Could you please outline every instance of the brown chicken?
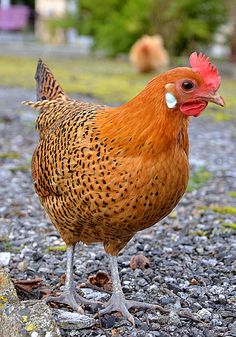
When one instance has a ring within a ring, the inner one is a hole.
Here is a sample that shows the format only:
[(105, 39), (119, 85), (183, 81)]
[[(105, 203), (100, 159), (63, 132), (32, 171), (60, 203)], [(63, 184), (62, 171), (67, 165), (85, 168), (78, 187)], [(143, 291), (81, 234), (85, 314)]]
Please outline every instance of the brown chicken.
[(190, 57), (191, 68), (176, 68), (154, 78), (141, 93), (124, 105), (114, 108), (77, 101), (69, 98), (61, 88), (46, 65), (39, 61), (36, 76), (38, 102), (23, 102), (41, 111), (36, 123), (40, 134), (40, 140), (32, 158), (32, 173), (35, 189), (46, 212), (68, 246), (67, 254), (67, 273), (65, 289), (61, 296), (49, 299), (68, 304), (75, 310), (79, 309), (78, 303), (91, 303), (76, 293), (72, 279), (74, 245), (81, 241), (87, 244), (101, 241), (110, 258), (113, 287), (113, 294), (100, 314), (119, 311), (134, 324), (134, 320), (128, 309), (132, 307), (152, 308), (156, 305), (132, 301), (125, 299), (119, 279), (116, 256), (136, 232), (153, 225), (168, 215), (177, 204), (185, 192), (189, 174), (188, 151), (188, 135), (187, 130), (189, 116), (198, 116), (206, 107), (209, 101), (224, 106), (224, 102), (217, 92), (220, 82), (220, 78), (216, 69), (204, 55), (193, 53)]
[(163, 40), (160, 35), (148, 36), (150, 35), (145, 35), (135, 42), (131, 49), (129, 54), (129, 58), (131, 62), (136, 68), (140, 72), (147, 72), (160, 70), (162, 68), (167, 66), (169, 62), (168, 54), (163, 45)]

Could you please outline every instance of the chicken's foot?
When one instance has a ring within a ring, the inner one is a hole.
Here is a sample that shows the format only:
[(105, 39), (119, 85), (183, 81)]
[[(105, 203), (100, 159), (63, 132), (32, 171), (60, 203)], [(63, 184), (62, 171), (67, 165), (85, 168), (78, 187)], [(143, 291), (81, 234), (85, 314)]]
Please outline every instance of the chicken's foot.
[[(67, 258), (66, 277), (65, 284), (63, 292), (60, 296), (52, 296), (48, 297), (45, 299), (46, 303), (51, 302), (66, 304), (70, 306), (73, 310), (78, 312), (80, 313), (84, 313), (84, 311), (80, 305), (78, 304), (85, 304), (90, 305), (96, 303), (86, 299), (82, 296), (77, 293), (73, 279), (73, 265), (74, 253), (75, 245), (69, 245), (67, 249)], [(81, 293), (82, 295), (82, 290)]]
[(114, 256), (109, 255), (111, 269), (111, 273), (113, 286), (113, 292), (111, 297), (109, 301), (105, 304), (105, 308), (99, 311), (101, 315), (115, 311), (117, 311), (121, 312), (123, 316), (129, 320), (134, 326), (135, 324), (134, 317), (130, 314), (129, 309), (132, 307), (142, 308), (149, 309), (160, 309), (164, 311), (165, 311), (165, 309), (157, 305), (149, 304), (150, 303), (141, 302), (130, 300), (126, 300), (121, 286), (118, 270), (117, 262), (117, 258)]

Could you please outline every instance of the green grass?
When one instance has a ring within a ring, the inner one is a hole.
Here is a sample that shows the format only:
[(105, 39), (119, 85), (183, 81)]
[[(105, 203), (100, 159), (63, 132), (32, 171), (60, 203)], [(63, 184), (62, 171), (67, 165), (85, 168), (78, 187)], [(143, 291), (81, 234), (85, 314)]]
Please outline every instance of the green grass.
[(189, 181), (187, 189), (187, 192), (192, 192), (190, 191), (196, 190), (200, 188), (206, 184), (212, 177), (212, 174), (203, 167), (200, 167), (196, 172), (191, 175)]
[(228, 192), (228, 195), (233, 198), (236, 198), (236, 191), (232, 191)]
[(49, 252), (65, 252), (67, 250), (67, 246), (65, 245), (58, 245), (54, 246), (49, 246), (46, 250)]
[[(57, 58), (47, 58), (43, 60), (50, 68), (59, 82), (68, 94), (74, 93), (96, 97), (106, 104), (113, 103), (124, 102), (135, 96), (139, 91), (143, 89), (149, 80), (153, 78), (156, 74), (154, 73), (142, 75), (137, 73), (129, 63), (128, 61), (100, 58), (95, 58), (90, 57), (86, 58), (69, 59)], [(31, 88), (35, 88), (35, 82), (34, 77), (37, 61), (37, 57), (15, 56), (0, 56), (0, 71), (1, 85), (5, 86)], [(204, 114), (209, 116), (215, 121), (236, 120), (236, 114), (234, 113), (236, 105), (236, 99), (235, 95), (236, 89), (236, 81), (227, 78), (223, 78), (220, 92), (226, 102), (226, 109), (210, 104)]]
[(216, 212), (223, 215), (227, 214), (236, 215), (236, 208), (231, 206), (211, 206), (210, 208), (215, 212)]
[[(125, 102), (137, 94), (155, 74), (141, 75), (137, 73), (128, 62), (118, 60), (94, 58), (62, 59), (57, 59), (45, 59), (44, 61), (50, 68), (66, 92), (93, 96), (98, 98), (105, 103)], [(2, 86), (8, 86), (30, 88), (35, 88), (35, 83), (34, 77), (37, 61), (36, 57), (30, 57), (0, 56), (0, 77)]]
[(22, 156), (18, 153), (14, 152), (9, 152), (7, 153), (0, 153), (0, 159), (18, 159)]
[(236, 230), (236, 223), (222, 223), (221, 225), (224, 227), (230, 228)]
[(29, 171), (30, 169), (30, 165), (26, 164), (27, 165), (20, 165), (16, 167), (10, 168), (10, 170), (13, 174), (14, 173), (18, 171), (25, 172), (25, 171)]

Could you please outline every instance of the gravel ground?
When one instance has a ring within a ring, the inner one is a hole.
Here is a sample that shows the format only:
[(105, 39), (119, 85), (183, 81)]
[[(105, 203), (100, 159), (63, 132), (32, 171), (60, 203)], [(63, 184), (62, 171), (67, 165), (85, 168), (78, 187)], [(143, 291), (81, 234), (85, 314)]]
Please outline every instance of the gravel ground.
[[(181, 337), (201, 337), (236, 336), (236, 243), (235, 238), (236, 230), (232, 228), (236, 221), (235, 209), (228, 209), (224, 214), (212, 210), (214, 206), (229, 206), (236, 207), (236, 199), (229, 195), (229, 191), (236, 191), (236, 158), (235, 143), (236, 133), (235, 124), (228, 122), (214, 123), (203, 116), (192, 121), (190, 129), (191, 151), (191, 164), (193, 172), (203, 165), (212, 173), (212, 178), (201, 188), (185, 194), (181, 202), (172, 214), (156, 226), (137, 234), (118, 258), (121, 280), (126, 297), (157, 303), (170, 310), (170, 314), (151, 311), (132, 311), (135, 315), (136, 329), (117, 315), (105, 315), (96, 326), (81, 330), (62, 330), (63, 336), (129, 336), (166, 337), (170, 336)], [(1, 185), (0, 196), (1, 223), (0, 228), (0, 251), (11, 251), (10, 260), (6, 267), (13, 278), (21, 279), (42, 278), (46, 286), (52, 290), (60, 287), (60, 277), (65, 273), (65, 254), (61, 251), (50, 251), (49, 247), (57, 246), (63, 244), (54, 228), (46, 219), (33, 190), (29, 169), (31, 156), (37, 141), (37, 134), (34, 129), (35, 112), (18, 104), (21, 100), (34, 99), (34, 92), (29, 90), (0, 88), (0, 137), (1, 161), (0, 181)], [(83, 246), (79, 245), (76, 252), (75, 273), (77, 283), (86, 282), (89, 276), (100, 270), (109, 273), (108, 261), (100, 245)], [(142, 253), (149, 259), (149, 268), (132, 270), (129, 266), (131, 257)], [(93, 297), (97, 294), (87, 288), (86, 294)], [(31, 296), (40, 298), (40, 292), (35, 291)], [(100, 297), (107, 299), (107, 293), (101, 293)], [(91, 310), (86, 309), (85, 314), (92, 316)], [(186, 314), (178, 315), (179, 311)], [(192, 318), (187, 317), (190, 312)]]

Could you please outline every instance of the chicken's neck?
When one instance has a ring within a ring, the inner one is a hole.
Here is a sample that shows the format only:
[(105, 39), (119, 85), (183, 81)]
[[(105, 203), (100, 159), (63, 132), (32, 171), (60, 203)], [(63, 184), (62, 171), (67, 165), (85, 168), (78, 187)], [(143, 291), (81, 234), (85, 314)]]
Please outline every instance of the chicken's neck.
[(127, 103), (117, 108), (110, 108), (105, 110), (97, 119), (101, 132), (101, 136), (111, 141), (113, 147), (118, 146), (126, 149), (131, 154), (136, 155), (141, 152), (146, 152), (153, 156), (167, 150), (177, 143), (184, 148), (185, 152), (188, 153), (188, 137), (187, 133), (188, 119), (180, 112), (175, 110), (171, 110), (166, 106), (164, 92), (161, 88), (157, 88), (158, 92), (154, 91), (152, 87), (147, 87), (144, 91)]

